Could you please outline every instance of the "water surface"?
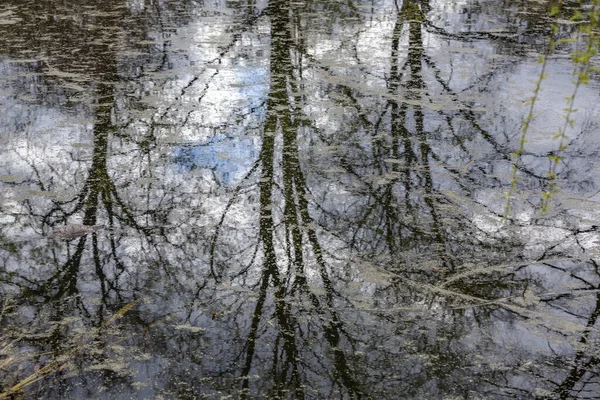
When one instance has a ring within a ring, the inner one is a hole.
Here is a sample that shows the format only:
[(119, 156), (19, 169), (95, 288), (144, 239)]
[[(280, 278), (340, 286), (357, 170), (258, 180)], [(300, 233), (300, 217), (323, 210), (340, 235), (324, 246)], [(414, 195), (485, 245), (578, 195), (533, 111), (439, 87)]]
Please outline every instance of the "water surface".
[[(575, 92), (574, 112), (567, 116), (567, 99), (576, 89), (570, 55), (582, 38), (569, 19), (580, 6), (568, 1), (552, 20), (546, 2), (481, 0), (328, 1), (76, 0), (4, 0), (0, 6), (0, 383), (0, 398), (205, 399), (403, 399), (600, 398), (598, 317), (600, 313), (599, 229), (600, 171), (599, 81), (596, 74)], [(552, 21), (558, 24), (560, 37), (578, 40), (558, 46), (548, 59), (522, 156), (514, 157), (540, 72), (539, 55), (547, 53)], [(560, 142), (553, 136), (564, 126), (568, 137), (553, 182), (547, 177)], [(547, 212), (542, 212), (542, 194), (554, 182), (558, 188)], [(511, 171), (516, 162), (518, 182), (511, 193)], [(504, 210), (510, 192), (510, 215)]]

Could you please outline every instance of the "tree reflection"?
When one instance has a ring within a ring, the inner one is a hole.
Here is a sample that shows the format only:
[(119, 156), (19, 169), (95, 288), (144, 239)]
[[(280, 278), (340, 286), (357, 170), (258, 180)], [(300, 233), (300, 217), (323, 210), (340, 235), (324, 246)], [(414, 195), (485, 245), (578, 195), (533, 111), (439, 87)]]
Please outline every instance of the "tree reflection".
[[(88, 117), (76, 146), (57, 144), (51, 156), (36, 152), (41, 139), (26, 137), (27, 146), (11, 148), (17, 179), (6, 184), (17, 218), (2, 220), (2, 295), (10, 312), (2, 310), (3, 336), (30, 357), (13, 362), (2, 391), (52, 361), (56, 367), (30, 393), (44, 395), (45, 384), (57, 385), (46, 397), (85, 397), (102, 388), (104, 397), (135, 396), (179, 398), (414, 398), (526, 396), (566, 398), (596, 389), (597, 358), (598, 272), (592, 244), (597, 227), (581, 226), (577, 217), (558, 211), (555, 220), (520, 216), (504, 226), (494, 201), (506, 183), (500, 174), (510, 161), (511, 138), (506, 125), (489, 123), (471, 93), (491, 91), (506, 71), (481, 60), (483, 74), (455, 77), (454, 69), (464, 68), (470, 58), (444, 59), (445, 44), (482, 43), (461, 50), (491, 50), (523, 55), (519, 42), (467, 29), (457, 33), (432, 22), (439, 3), (411, 0), (384, 3), (234, 2), (207, 8), (197, 2), (122, 2), (114, 0), (89, 8), (89, 14), (61, 10), (57, 2), (18, 9), (31, 28), (30, 9), (64, 16), (58, 28), (50, 19), (41, 25), (48, 61), (30, 67), (37, 75), (14, 84), (21, 91), (34, 80), (41, 93), (56, 91), (56, 99), (44, 95), (29, 101), (37, 107)], [(62, 241), (44, 238), (55, 228), (77, 220), (99, 228), (80, 237)], [(520, 168), (536, 186), (544, 179), (533, 162)], [(487, 18), (475, 1), (459, 18)], [(51, 44), (66, 31), (73, 31), (73, 43)], [(32, 48), (36, 39), (16, 28), (15, 33)], [(24, 54), (5, 40), (1, 44), (15, 58)], [(123, 17), (132, 24), (124, 35), (120, 29)], [(65, 49), (80, 54), (73, 65)], [(86, 99), (77, 108), (64, 99)], [(14, 123), (25, 134), (35, 129)], [(522, 209), (535, 210), (526, 200)]]
[[(11, 312), (1, 317), (10, 319), (10, 328), (4, 332), (28, 357), (10, 356), (8, 366), (14, 358), (23, 370), (6, 381), (0, 380), (2, 392), (16, 382), (41, 381), (56, 387), (46, 393), (48, 397), (67, 396), (78, 383), (87, 386), (102, 385), (106, 382), (131, 384), (123, 354), (114, 351), (113, 345), (119, 341), (118, 328), (106, 328), (111, 316), (137, 294), (131, 289), (135, 284), (123, 281), (131, 278), (131, 255), (123, 250), (124, 232), (127, 227), (152, 244), (152, 229), (140, 221), (140, 216), (157, 214), (165, 210), (140, 209), (118, 188), (109, 166), (110, 146), (119, 130), (113, 117), (121, 78), (118, 68), (119, 48), (112, 35), (123, 19), (131, 16), (119, 6), (121, 2), (106, 2), (96, 7), (89, 7), (89, 16), (95, 25), (85, 18), (81, 25), (66, 23), (60, 16), (76, 15), (76, 11), (68, 7), (64, 9), (52, 1), (38, 5), (22, 4), (22, 18), (30, 25), (30, 19), (42, 15), (56, 16), (62, 23), (56, 23), (50, 18), (39, 25), (39, 42), (27, 36), (19, 36), (27, 40), (28, 47), (18, 42), (4, 47), (16, 58), (34, 48), (49, 55), (45, 67), (37, 71), (43, 79), (34, 82), (36, 91), (76, 87), (92, 100), (91, 160), (86, 174), (80, 167), (87, 163), (71, 152), (69, 165), (44, 157), (38, 158), (34, 152), (19, 154), (30, 169), (31, 178), (21, 184), (38, 188), (52, 199), (54, 194), (64, 189), (70, 197), (47, 202), (34, 198), (24, 200), (23, 208), (33, 221), (37, 231), (48, 235), (52, 229), (79, 217), (84, 226), (101, 226), (101, 230), (65, 242), (30, 238), (20, 249), (20, 254), (4, 259), (3, 281), (7, 288), (5, 300), (12, 299), (18, 312)], [(79, 53), (78, 65), (72, 66), (70, 55), (65, 58), (65, 47)], [(69, 31), (73, 39), (67, 46), (61, 41), (52, 41)], [(47, 98), (33, 99), (45, 107), (57, 107)], [(29, 357), (40, 371), (24, 380), (32, 371)], [(71, 196), (69, 184), (82, 188)], [(34, 7), (38, 14), (27, 14)], [(91, 44), (88, 34), (95, 39)], [(73, 81), (87, 86), (77, 86)]]
[[(273, 362), (270, 377), (273, 381), (272, 395), (279, 398), (290, 396), (304, 399), (306, 387), (311, 387), (307, 377), (311, 368), (306, 364), (310, 361), (298, 350), (306, 345), (302, 338), (304, 329), (309, 329), (315, 334), (316, 326), (304, 326), (297, 319), (298, 312), (293, 305), (305, 296), (322, 323), (322, 334), (333, 353), (333, 372), (331, 386), (353, 398), (360, 397), (362, 390), (348, 365), (345, 353), (340, 343), (343, 330), (343, 326), (333, 307), (334, 292), (308, 206), (306, 184), (299, 158), (297, 136), (301, 130), (301, 119), (296, 104), (292, 103), (287, 88), (296, 86), (292, 62), (293, 44), (289, 23), (295, 19), (284, 6), (283, 2), (271, 1), (268, 8), (272, 31), (270, 71), (271, 78), (266, 107), (267, 112), (259, 161), (261, 168), (259, 191), (260, 212), (259, 237), (263, 252), (262, 271), (259, 281), (259, 290), (246, 347), (246, 360), (241, 373), (243, 398), (250, 395), (250, 376), (254, 359), (259, 325), (262, 319), (269, 286), (273, 285), (275, 307), (274, 316), (277, 323), (277, 332), (273, 348)], [(307, 281), (307, 244), (312, 250), (325, 293), (322, 300), (313, 292)], [(288, 264), (283, 270), (285, 275), (280, 274), (283, 262), (279, 260), (275, 236), (276, 230), (273, 211), (279, 208), (283, 210), (282, 228), (287, 248)], [(281, 179), (282, 203), (280, 208), (273, 190), (276, 184), (275, 165), (277, 151), (281, 151)], [(275, 143), (280, 136), (282, 141), (281, 147)]]

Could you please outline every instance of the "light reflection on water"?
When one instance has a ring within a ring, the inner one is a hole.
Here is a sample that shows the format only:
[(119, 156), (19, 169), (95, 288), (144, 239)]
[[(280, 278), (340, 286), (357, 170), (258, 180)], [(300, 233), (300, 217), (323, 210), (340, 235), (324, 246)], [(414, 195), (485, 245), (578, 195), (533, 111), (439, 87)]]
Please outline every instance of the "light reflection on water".
[(251, 168), (257, 157), (258, 147), (254, 140), (247, 139), (225, 138), (215, 138), (209, 142), (201, 144), (191, 144), (178, 147), (174, 150), (173, 161), (178, 167), (178, 171), (182, 173), (197, 169), (207, 169), (213, 171), (216, 180), (226, 185), (231, 185), (237, 183)]

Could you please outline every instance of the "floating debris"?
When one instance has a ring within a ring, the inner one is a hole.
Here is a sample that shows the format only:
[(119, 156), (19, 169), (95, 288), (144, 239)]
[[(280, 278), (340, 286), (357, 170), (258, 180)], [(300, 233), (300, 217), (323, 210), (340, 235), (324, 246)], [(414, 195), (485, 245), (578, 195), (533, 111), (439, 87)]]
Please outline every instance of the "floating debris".
[(79, 224), (73, 223), (75, 224), (69, 224), (64, 226), (56, 227), (51, 231), (50, 237), (58, 239), (63, 239), (65, 240), (78, 238), (84, 236), (97, 230), (100, 228), (100, 225), (89, 225)]

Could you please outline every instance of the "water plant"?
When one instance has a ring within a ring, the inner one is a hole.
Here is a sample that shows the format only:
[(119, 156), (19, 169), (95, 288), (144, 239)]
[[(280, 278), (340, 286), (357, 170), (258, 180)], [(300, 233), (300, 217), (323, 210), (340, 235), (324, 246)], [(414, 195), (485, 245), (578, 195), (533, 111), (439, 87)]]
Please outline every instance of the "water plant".
[[(575, 8), (569, 20), (561, 20), (557, 17), (562, 13), (561, 4), (555, 4), (550, 7), (549, 15), (552, 20), (550, 36), (545, 54), (539, 56), (540, 72), (534, 88), (532, 97), (525, 103), (529, 106), (527, 114), (521, 123), (521, 133), (517, 149), (513, 153), (513, 162), (510, 175), (510, 187), (507, 193), (503, 219), (509, 218), (511, 211), (511, 200), (517, 192), (517, 186), (519, 177), (518, 172), (522, 164), (522, 158), (527, 140), (527, 134), (535, 116), (534, 112), (536, 103), (539, 98), (543, 82), (547, 77), (547, 68), (548, 58), (554, 53), (557, 46), (564, 44), (571, 44), (576, 47), (570, 53), (573, 64), (573, 82), (574, 86), (571, 94), (566, 97), (566, 108), (564, 108), (564, 122), (553, 135), (553, 140), (559, 141), (556, 149), (548, 153), (549, 166), (544, 187), (541, 194), (541, 213), (549, 212), (552, 200), (560, 190), (557, 182), (558, 178), (558, 169), (563, 161), (563, 153), (567, 150), (569, 141), (568, 130), (574, 128), (575, 101), (581, 85), (589, 84), (590, 73), (599, 73), (600, 69), (592, 64), (593, 57), (597, 54), (600, 43), (598, 32), (600, 25), (600, 0), (593, 0), (588, 4), (584, 4), (580, 0), (579, 7)], [(578, 24), (577, 34), (567, 38), (560, 38), (560, 27), (561, 23)]]
[[(61, 372), (70, 368), (73, 360), (89, 349), (88, 345), (93, 342), (95, 337), (101, 334), (101, 332), (113, 324), (122, 317), (134, 307), (141, 302), (141, 298), (127, 304), (121, 308), (96, 329), (88, 331), (76, 340), (74, 344), (66, 349), (64, 353), (55, 357), (43, 366), (35, 365), (33, 373), (12, 386), (7, 390), (0, 394), (0, 399), (13, 398), (29, 386), (47, 377)], [(9, 356), (0, 363), (0, 371), (5, 370), (12, 364), (17, 364), (22, 361), (19, 357), (15, 357)], [(7, 350), (15, 343), (11, 342), (9, 343), (3, 343), (3, 347), (0, 348), (0, 352)]]

